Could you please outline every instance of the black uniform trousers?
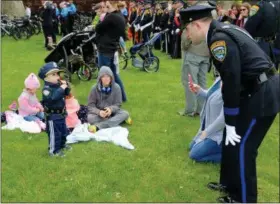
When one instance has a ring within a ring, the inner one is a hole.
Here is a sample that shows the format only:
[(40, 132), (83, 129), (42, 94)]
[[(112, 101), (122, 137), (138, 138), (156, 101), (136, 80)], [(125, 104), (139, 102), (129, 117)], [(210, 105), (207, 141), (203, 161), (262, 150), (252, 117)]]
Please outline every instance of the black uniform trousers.
[(70, 133), (69, 132), (66, 125), (65, 117), (52, 119), (51, 116), (47, 116), (51, 118), (47, 118), (47, 126), (46, 130), (48, 135), (49, 147), (49, 153), (51, 154), (55, 154), (65, 147), (66, 140), (66, 136)]
[(235, 200), (239, 202), (248, 203), (257, 203), (257, 183), (256, 162), (256, 158), (258, 153), (258, 149), (275, 118), (276, 114), (271, 116), (259, 117), (256, 118), (247, 112), (249, 111), (248, 102), (249, 98), (245, 98), (241, 100), (240, 108), (240, 112), (237, 118), (236, 133), (242, 138), (240, 143), (239, 143), (234, 146), (230, 144), (227, 146), (225, 145), (226, 131), (225, 129), (222, 144), (222, 155), (220, 175), (220, 183), (225, 186), (227, 191), (231, 197)]
[(48, 43), (48, 37), (52, 37), (54, 43), (56, 43), (56, 36), (55, 31), (53, 25), (44, 25), (42, 26), (45, 39), (45, 47), (47, 47)]
[(273, 52), (273, 48), (272, 45), (273, 47), (272, 43), (268, 42), (264, 41), (266, 40), (261, 40), (259, 41), (258, 42), (259, 46), (261, 47), (263, 51), (267, 54), (275, 65), (276, 65), (276, 58)]
[(132, 44), (135, 45), (136, 44), (135, 33), (135, 29), (133, 25), (132, 25), (130, 29), (132, 37)]
[(173, 51), (171, 57), (175, 59), (180, 58), (181, 58), (181, 35), (179, 34), (174, 34), (173, 36), (173, 40), (172, 45), (173, 43), (173, 49), (172, 49)]
[(147, 28), (142, 31), (142, 35), (143, 43), (145, 43), (149, 41), (150, 40), (151, 30), (150, 28)]

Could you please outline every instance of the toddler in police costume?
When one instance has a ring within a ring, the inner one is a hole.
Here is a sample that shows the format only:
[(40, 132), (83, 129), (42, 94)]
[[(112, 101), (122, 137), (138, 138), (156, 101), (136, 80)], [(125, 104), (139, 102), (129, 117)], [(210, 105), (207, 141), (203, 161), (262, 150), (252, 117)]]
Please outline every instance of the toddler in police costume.
[(45, 82), (42, 92), (43, 97), (42, 98), (42, 103), (45, 111), (47, 128), (46, 130), (48, 135), (49, 141), (49, 156), (58, 156), (62, 157), (65, 156), (61, 149), (71, 150), (71, 147), (65, 144), (68, 133), (65, 120), (66, 116), (65, 101), (65, 96), (70, 95), (70, 89), (65, 81), (60, 81), (60, 76), (57, 74), (61, 71), (55, 62), (49, 62), (42, 67), (39, 72), (39, 77)]

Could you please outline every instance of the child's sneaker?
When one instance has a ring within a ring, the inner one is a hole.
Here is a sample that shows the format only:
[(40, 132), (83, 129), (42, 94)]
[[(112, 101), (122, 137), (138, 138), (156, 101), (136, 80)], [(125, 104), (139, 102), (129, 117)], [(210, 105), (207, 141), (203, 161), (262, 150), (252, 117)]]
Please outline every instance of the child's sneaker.
[(129, 125), (132, 125), (133, 122), (130, 116), (127, 120), (124, 121)]
[(63, 149), (67, 151), (71, 151), (72, 149), (72, 147), (71, 146), (66, 144), (64, 148)]
[(65, 157), (65, 154), (61, 151), (60, 151), (56, 153), (49, 153), (49, 156), (54, 157)]
[(97, 131), (97, 127), (94, 125), (89, 125), (88, 127), (88, 131), (91, 133), (96, 133)]
[(13, 111), (16, 111), (17, 109), (17, 105), (16, 101), (14, 101), (9, 105), (9, 109)]

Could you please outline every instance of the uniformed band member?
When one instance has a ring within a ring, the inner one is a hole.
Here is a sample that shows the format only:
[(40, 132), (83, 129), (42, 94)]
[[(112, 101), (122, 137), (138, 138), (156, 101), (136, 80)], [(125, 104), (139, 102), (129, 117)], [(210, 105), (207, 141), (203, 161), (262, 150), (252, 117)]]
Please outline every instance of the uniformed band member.
[(143, 18), (144, 8), (144, 2), (142, 1), (138, 1), (137, 4), (137, 14), (136, 18), (133, 23), (132, 21), (131, 27), (132, 26), (134, 27), (135, 39), (135, 44), (140, 43), (142, 38), (142, 33), (140, 29), (140, 24), (142, 16)]
[(55, 62), (49, 62), (44, 65), (40, 70), (38, 75), (45, 83), (42, 92), (43, 97), (42, 98), (42, 103), (46, 117), (47, 131), (48, 136), (49, 140), (49, 156), (57, 156), (64, 157), (63, 149), (69, 150), (72, 148), (66, 144), (66, 137), (69, 133), (66, 124), (65, 120), (66, 116), (65, 100), (65, 96), (70, 95), (70, 89), (68, 85), (65, 81), (60, 81), (60, 78), (58, 74), (61, 71)]
[(172, 56), (173, 50), (173, 34), (172, 29), (175, 15), (176, 7), (175, 9), (176, 5), (175, 4), (176, 0), (169, 2), (169, 5), (172, 5), (171, 9), (169, 11), (168, 28), (169, 29), (168, 36), (168, 53), (171, 57)]
[(272, 48), (276, 35), (280, 30), (280, 1), (273, 1), (263, 0), (252, 6), (250, 10), (250, 16), (244, 27), (250, 34), (253, 37), (257, 40), (260, 47), (264, 50), (267, 55), (271, 57), (272, 61), (276, 64), (276, 59), (273, 53), (273, 49)]
[(142, 39), (144, 43), (149, 41), (152, 30), (152, 25), (148, 26), (145, 28), (144, 27), (146, 25), (152, 22), (153, 20), (153, 12), (151, 8), (151, 3), (153, 3), (149, 0), (145, 0), (145, 9), (142, 19), (141, 17), (140, 25), (141, 29), (142, 33)]
[[(153, 33), (156, 33), (161, 31), (161, 29), (160, 24), (163, 13), (162, 6), (161, 6), (162, 4), (161, 3), (157, 3), (156, 6), (155, 11), (155, 15), (154, 19), (155, 18), (153, 26)], [(155, 42), (154, 47), (155, 49), (160, 50), (161, 48), (161, 40), (160, 38)]]
[[(160, 28), (161, 30), (165, 30), (168, 29), (168, 25), (169, 15), (168, 3), (164, 2), (165, 3), (162, 3), (163, 12), (160, 22)], [(168, 37), (169, 33), (167, 32), (163, 34), (161, 40), (161, 50), (162, 52), (166, 52), (167, 54), (168, 48)]]
[(136, 20), (137, 14), (137, 10), (136, 3), (135, 1), (131, 1), (130, 4), (130, 11), (128, 19), (129, 29), (130, 34), (131, 32), (132, 39), (132, 43), (135, 44), (135, 29), (133, 25), (134, 21)]
[(234, 202), (253, 203), (257, 202), (256, 158), (258, 149), (275, 118), (280, 109), (279, 94), (279, 75), (275, 71), (274, 65), (269, 58), (248, 33), (242, 29), (233, 25), (220, 23), (212, 18), (211, 12), (215, 7), (196, 5), (183, 10), (180, 13), (182, 19), (186, 25), (186, 33), (193, 43), (199, 43), (206, 38), (209, 50), (215, 66), (219, 72), (223, 83), (222, 92), (224, 104), (224, 110), (226, 127), (224, 131), (222, 154), (220, 181), (219, 183), (209, 183), (208, 187), (215, 190), (225, 191), (228, 195), (217, 199), (220, 202), (227, 203)]
[(171, 56), (173, 59), (180, 58), (181, 58), (181, 26), (180, 17), (180, 13), (179, 13), (182, 8), (183, 8), (185, 4), (183, 0), (176, 0), (174, 1), (175, 7), (175, 13), (172, 26), (172, 44), (171, 42), (172, 47), (172, 51)]

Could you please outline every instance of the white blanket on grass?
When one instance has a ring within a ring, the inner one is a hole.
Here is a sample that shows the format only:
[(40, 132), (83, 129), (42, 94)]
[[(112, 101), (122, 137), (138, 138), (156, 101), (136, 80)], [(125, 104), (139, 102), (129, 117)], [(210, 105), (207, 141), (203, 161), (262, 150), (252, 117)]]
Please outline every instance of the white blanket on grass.
[(2, 130), (12, 130), (19, 129), (23, 132), (32, 133), (36, 134), (41, 132), (41, 128), (40, 127), (36, 122), (32, 121), (27, 121), (21, 116), (12, 111), (7, 111), (5, 112), (7, 124), (6, 125), (1, 127)]
[(128, 141), (128, 135), (129, 133), (127, 129), (119, 126), (100, 130), (95, 133), (90, 133), (88, 130), (88, 124), (84, 123), (86, 124), (81, 124), (75, 127), (75, 128), (71, 134), (67, 136), (67, 140), (66, 143), (69, 144), (76, 143), (81, 141), (85, 141), (94, 140), (98, 142), (111, 142), (118, 146), (120, 146), (129, 150), (133, 150), (135, 149), (133, 145)]

